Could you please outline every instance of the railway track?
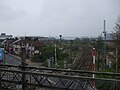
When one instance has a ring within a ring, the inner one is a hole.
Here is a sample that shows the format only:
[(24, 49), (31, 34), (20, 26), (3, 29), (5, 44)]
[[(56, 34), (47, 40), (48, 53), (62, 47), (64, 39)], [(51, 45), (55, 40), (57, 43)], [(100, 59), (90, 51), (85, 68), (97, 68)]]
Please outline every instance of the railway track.
[(88, 71), (92, 71), (92, 58), (91, 49), (92, 51), (91, 47), (87, 46), (81, 46), (81, 54), (75, 61), (73, 65), (73, 68), (71, 69), (78, 70), (83, 70)]

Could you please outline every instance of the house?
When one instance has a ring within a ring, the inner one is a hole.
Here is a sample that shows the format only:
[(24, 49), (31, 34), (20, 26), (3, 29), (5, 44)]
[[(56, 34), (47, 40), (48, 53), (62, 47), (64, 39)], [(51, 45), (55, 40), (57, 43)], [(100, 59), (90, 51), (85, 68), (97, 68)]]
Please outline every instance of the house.
[(1, 33), (0, 38), (0, 45), (2, 45), (2, 42), (7, 39), (12, 39), (14, 37), (11, 35), (6, 35), (6, 33)]
[(22, 45), (24, 45), (26, 49), (27, 58), (28, 57), (34, 56), (33, 55), (37, 52), (35, 51), (39, 51), (39, 48), (43, 46), (44, 44), (44, 42), (39, 40), (37, 39), (39, 38), (27, 37), (22, 38), (24, 37), (20, 38), (14, 42), (13, 43), (13, 50), (14, 54), (20, 54)]
[(5, 40), (6, 38), (10, 38), (9, 39), (14, 37), (11, 35), (6, 35), (6, 33), (1, 33), (0, 38), (0, 40)]
[[(107, 33), (106, 36), (106, 44), (111, 47), (115, 46), (114, 45), (113, 33)], [(104, 36), (103, 39), (104, 40), (105, 40)]]
[(13, 38), (8, 39), (8, 38), (2, 42), (3, 47), (4, 45), (5, 50), (9, 52), (10, 53), (14, 52), (13, 51), (13, 44), (12, 43), (17, 40)]

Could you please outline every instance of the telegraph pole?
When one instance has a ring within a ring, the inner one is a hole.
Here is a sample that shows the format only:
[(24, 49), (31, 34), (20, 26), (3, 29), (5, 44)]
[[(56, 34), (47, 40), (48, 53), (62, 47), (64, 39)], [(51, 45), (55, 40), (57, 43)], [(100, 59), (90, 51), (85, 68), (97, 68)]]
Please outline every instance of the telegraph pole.
[(98, 65), (97, 69), (99, 72), (99, 68), (100, 64), (99, 66), (100, 60), (100, 47), (99, 43), (100, 45), (100, 40), (98, 38), (98, 56), (97, 54), (98, 58)]
[(56, 47), (56, 43), (54, 44), (55, 54), (55, 69), (57, 66), (57, 56)]
[[(116, 45), (116, 74), (117, 72), (118, 63), (117, 65), (118, 62), (118, 47)], [(116, 83), (116, 88), (115, 86), (116, 90), (117, 90), (117, 81)]]
[(106, 67), (106, 32), (107, 34), (106, 27), (106, 21), (104, 19), (104, 32), (103, 30), (104, 36), (104, 64)]
[(118, 56), (118, 49), (116, 45), (116, 74), (117, 72), (117, 68)]

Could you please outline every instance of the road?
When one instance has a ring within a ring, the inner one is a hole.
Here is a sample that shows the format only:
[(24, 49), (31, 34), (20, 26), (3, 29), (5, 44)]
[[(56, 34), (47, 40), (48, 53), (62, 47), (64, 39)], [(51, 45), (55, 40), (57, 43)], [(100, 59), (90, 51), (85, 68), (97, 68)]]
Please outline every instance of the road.
[[(21, 65), (21, 59), (20, 58), (15, 56), (11, 54), (5, 54), (5, 62), (6, 64), (17, 65)], [(60, 89), (56, 89), (44, 88), (40, 88), (43, 90), (62, 90)], [(31, 64), (29, 65), (28, 63), (28, 66), (32, 66)], [(34, 66), (35, 63), (33, 63), (33, 66)]]
[[(6, 64), (17, 65), (21, 65), (21, 58), (17, 56), (10, 54), (5, 54), (5, 60)], [(26, 60), (26, 62), (28, 65), (29, 66), (39, 66), (37, 67), (41, 66), (41, 63), (31, 62), (31, 60)]]
[(18, 58), (10, 54), (5, 54), (5, 62), (6, 64), (19, 65), (21, 64), (21, 60)]
[[(10, 54), (5, 54), (5, 58), (6, 64), (16, 65), (20, 65), (21, 63), (21, 59), (20, 58)], [(74, 90), (82, 90), (81, 86), (78, 86), (80, 85), (76, 82), (74, 82), (71, 87), (73, 88), (77, 88)], [(52, 78), (47, 79), (54, 84), (55, 83), (59, 81), (55, 78), (51, 77)], [(69, 86), (70, 82), (69, 80), (64, 79), (62, 80), (66, 86)], [(40, 88), (43, 90), (63, 90), (61, 89), (56, 89), (44, 88)], [(62, 83), (60, 83), (56, 85), (59, 87), (62, 87)], [(27, 64), (29, 65), (27, 66), (33, 66), (31, 65)], [(46, 85), (49, 83), (45, 83)], [(85, 82), (80, 82), (83, 83)]]
[[(20, 65), (21, 63), (21, 59), (20, 58), (10, 54), (5, 54), (5, 58), (6, 64), (16, 65)], [(82, 90), (81, 86), (78, 86), (80, 85), (76, 82), (74, 82), (71, 87), (73, 88), (77, 88), (74, 90)], [(53, 84), (59, 81), (55, 78), (52, 77), (48, 79), (50, 82), (53, 82)], [(62, 81), (67, 84), (65, 85), (68, 86), (69, 86), (70, 82), (71, 81), (67, 80), (63, 79)], [(63, 90), (61, 89), (51, 89), (49, 88), (45, 89), (47, 88), (42, 88), (42, 90)], [(62, 83), (60, 83), (56, 85), (59, 87), (62, 87)], [(82, 82), (80, 83), (84, 83), (86, 82)], [(47, 85), (47, 83), (44, 84)], [(30, 64), (29, 66), (31, 66)]]

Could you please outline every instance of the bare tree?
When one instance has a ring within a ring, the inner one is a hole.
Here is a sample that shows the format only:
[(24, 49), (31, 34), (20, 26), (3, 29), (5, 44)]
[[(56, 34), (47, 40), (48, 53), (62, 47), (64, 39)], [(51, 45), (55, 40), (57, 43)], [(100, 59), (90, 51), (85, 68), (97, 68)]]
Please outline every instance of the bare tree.
[(114, 31), (116, 32), (113, 34), (113, 38), (115, 42), (116, 48), (116, 72), (120, 72), (120, 16), (119, 16), (116, 23), (115, 24)]
[(116, 45), (118, 45), (119, 47), (120, 43), (120, 16), (119, 16), (116, 23), (115, 24), (115, 28), (114, 26), (115, 34), (114, 32), (113, 37), (115, 41)]

